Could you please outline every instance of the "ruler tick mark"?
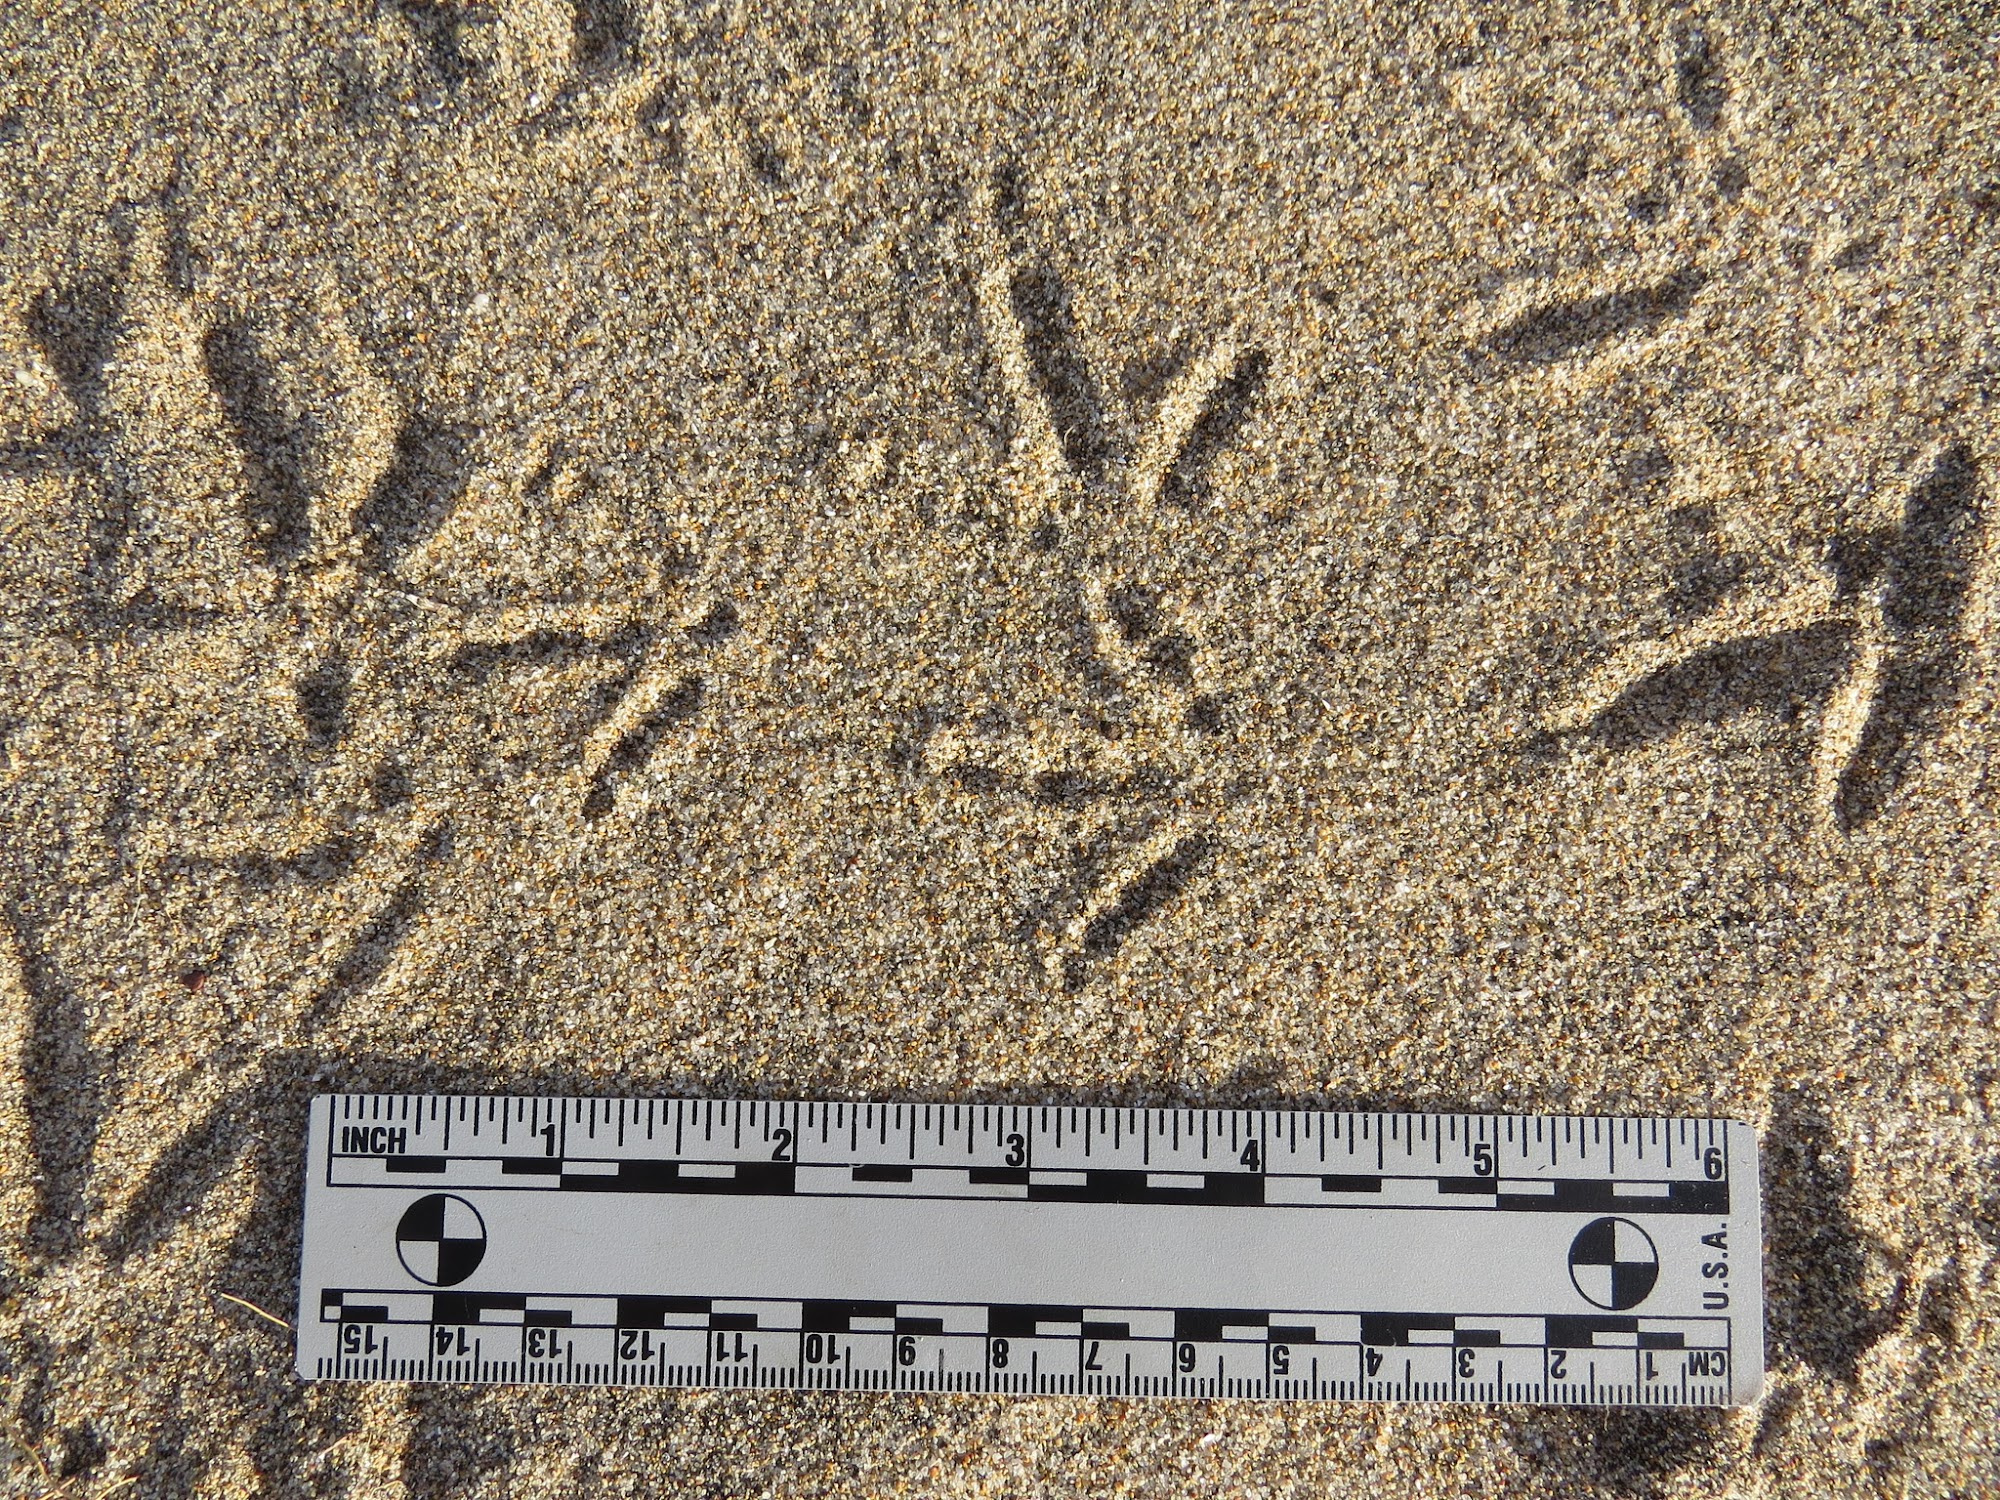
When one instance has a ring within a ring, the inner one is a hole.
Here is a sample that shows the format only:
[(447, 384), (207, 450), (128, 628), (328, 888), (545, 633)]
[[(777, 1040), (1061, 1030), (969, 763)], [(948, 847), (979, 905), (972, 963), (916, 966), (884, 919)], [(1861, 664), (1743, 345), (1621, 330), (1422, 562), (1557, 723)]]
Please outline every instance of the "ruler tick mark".
[[(726, 1122), (737, 1152), (680, 1153), (689, 1102), (675, 1100), (676, 1150), (664, 1149), (665, 1100), (645, 1102), (650, 1149), (637, 1141), (638, 1100), (345, 1095), (316, 1100), (306, 1225), (297, 1368), (307, 1376), (848, 1390), (958, 1390), (1725, 1405), (1755, 1391), (1759, 1350), (1754, 1137), (1715, 1122), (1513, 1118), (1086, 1106), (983, 1107), (694, 1101), (706, 1138)], [(1104, 1309), (1060, 1282), (1060, 1264), (1119, 1267), (1141, 1204), (1171, 1256), (1226, 1269), (1204, 1310), (1146, 1297), (1143, 1260), (1118, 1283), (1138, 1306)], [(1339, 1233), (1392, 1235), (1356, 1260), (1414, 1278), (1382, 1308), (1339, 1308), (1342, 1267), (1326, 1262), (1318, 1222), (1359, 1212)], [(1689, 1264), (1720, 1215), (1744, 1255), (1741, 1305), (1716, 1310), (1657, 1276), (1657, 1266)], [(918, 1301), (834, 1302), (786, 1298), (786, 1278), (844, 1264), (891, 1277), (903, 1263), (927, 1279)], [(412, 1293), (411, 1268), (437, 1273), (497, 1231), (515, 1265), (548, 1266), (543, 1285), (465, 1293), (455, 1279)], [(1503, 1222), (1519, 1244), (1539, 1244), (1595, 1314), (1564, 1301), (1524, 1316), (1509, 1260), (1479, 1250)], [(829, 1165), (766, 1157), (748, 1143), (856, 1126), (867, 1116), (870, 1146)], [(1518, 1138), (1525, 1168), (1537, 1136), (1550, 1140), (1552, 1171), (1521, 1180), (1465, 1172), (1479, 1146)], [(1071, 1245), (1058, 1267), (1009, 1284), (1021, 1236), (1058, 1235)], [(1460, 1243), (1449, 1280), (1394, 1247), (1402, 1237)], [(550, 1171), (524, 1171), (507, 1149), (513, 1130), (556, 1137)], [(660, 1192), (680, 1193), (669, 1219), (694, 1231), (670, 1257), (651, 1254)], [(370, 1242), (337, 1225), (381, 1203), (378, 1270), (352, 1259)], [(1344, 1145), (1346, 1175), (1310, 1174), (1296, 1143), (1317, 1133), (1320, 1164)], [(1035, 1155), (1061, 1132), (1081, 1135), (1080, 1154), (1043, 1171)], [(950, 1302), (960, 1272), (999, 1290), (1000, 1303)], [(567, 1151), (569, 1128), (615, 1138), (614, 1152)], [(1723, 1154), (1722, 1181), (1709, 1180), (1700, 1154), (1671, 1147), (1711, 1141)], [(383, 1120), (412, 1122), (410, 1141), (383, 1147)], [(1154, 1131), (1184, 1148), (1163, 1164), (1150, 1161)], [(1691, 1175), (1677, 1180), (1647, 1143), (1660, 1142)], [(832, 1328), (820, 1358), (805, 1347), (806, 1328)], [(765, 1216), (749, 1238), (725, 1227), (747, 1212)], [(1374, 1136), (1377, 1175), (1365, 1176), (1360, 1143)], [(1541, 1378), (1509, 1379), (1522, 1360), (1542, 1360)], [(1381, 1357), (1401, 1348), (1402, 1376), (1384, 1375)], [(1384, 1172), (1389, 1140), (1401, 1143), (1397, 1175)], [(1018, 1204), (1040, 1216), (1002, 1231)], [(1139, 1135), (1139, 1164), (1124, 1155), (1127, 1130)]]

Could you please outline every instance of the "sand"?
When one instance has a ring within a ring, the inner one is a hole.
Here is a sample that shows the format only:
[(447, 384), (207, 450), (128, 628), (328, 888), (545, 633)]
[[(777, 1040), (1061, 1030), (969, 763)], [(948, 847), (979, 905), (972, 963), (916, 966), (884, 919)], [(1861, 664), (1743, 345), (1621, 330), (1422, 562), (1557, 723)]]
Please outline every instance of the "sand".
[[(22, 2), (0, 11), (0, 1161), (5, 1490), (20, 1495), (1138, 1494), (1967, 1495), (1998, 1487), (1994, 736), (2000, 677), (2000, 95), (1991, 11), (1508, 7), (920, 8), (599, 0), (268, 7), (165, 0), (124, 8)], [(305, 1101), (333, 1087), (1732, 1114), (1766, 1133), (1770, 1387), (1759, 1408), (1707, 1414), (303, 1386), (284, 1331), (228, 1297), (290, 1315)]]

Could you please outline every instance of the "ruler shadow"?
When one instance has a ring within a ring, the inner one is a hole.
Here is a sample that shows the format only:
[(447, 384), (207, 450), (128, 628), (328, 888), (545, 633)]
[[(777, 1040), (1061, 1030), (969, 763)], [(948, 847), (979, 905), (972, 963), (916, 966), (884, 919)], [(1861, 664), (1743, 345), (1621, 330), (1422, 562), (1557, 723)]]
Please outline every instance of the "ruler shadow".
[(1714, 1468), (1719, 1479), (1731, 1456), (1726, 1440), (1730, 1417), (1726, 1410), (1658, 1410), (1582, 1407), (1545, 1407), (1507, 1414), (1500, 1427), (1511, 1444), (1574, 1493), (1652, 1494), (1654, 1485), (1691, 1470)]

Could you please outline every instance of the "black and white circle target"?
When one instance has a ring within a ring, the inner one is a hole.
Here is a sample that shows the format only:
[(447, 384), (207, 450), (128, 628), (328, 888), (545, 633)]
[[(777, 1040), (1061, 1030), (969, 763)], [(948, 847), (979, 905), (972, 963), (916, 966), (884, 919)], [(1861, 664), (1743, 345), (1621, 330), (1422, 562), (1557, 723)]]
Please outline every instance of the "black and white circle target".
[(1659, 1276), (1659, 1262), (1655, 1245), (1642, 1227), (1626, 1218), (1602, 1217), (1584, 1226), (1573, 1239), (1568, 1255), (1569, 1272), (1576, 1290), (1596, 1307), (1619, 1311), (1636, 1307), (1652, 1292)]
[(414, 1278), (431, 1286), (453, 1286), (463, 1281), (477, 1269), (487, 1248), (484, 1221), (471, 1203), (456, 1194), (433, 1193), (413, 1201), (399, 1220), (396, 1233), (398, 1253), (404, 1267)]

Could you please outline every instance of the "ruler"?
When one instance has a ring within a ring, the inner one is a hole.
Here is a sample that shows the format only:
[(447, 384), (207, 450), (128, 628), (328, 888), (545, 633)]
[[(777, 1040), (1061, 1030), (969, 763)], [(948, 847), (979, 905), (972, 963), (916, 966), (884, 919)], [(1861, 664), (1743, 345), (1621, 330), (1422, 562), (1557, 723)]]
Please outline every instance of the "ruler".
[(1754, 1131), (1735, 1121), (1207, 1109), (340, 1094), (316, 1098), (310, 1116), (297, 1371), (317, 1379), (1714, 1407), (1754, 1402), (1763, 1378), (1759, 1175)]

